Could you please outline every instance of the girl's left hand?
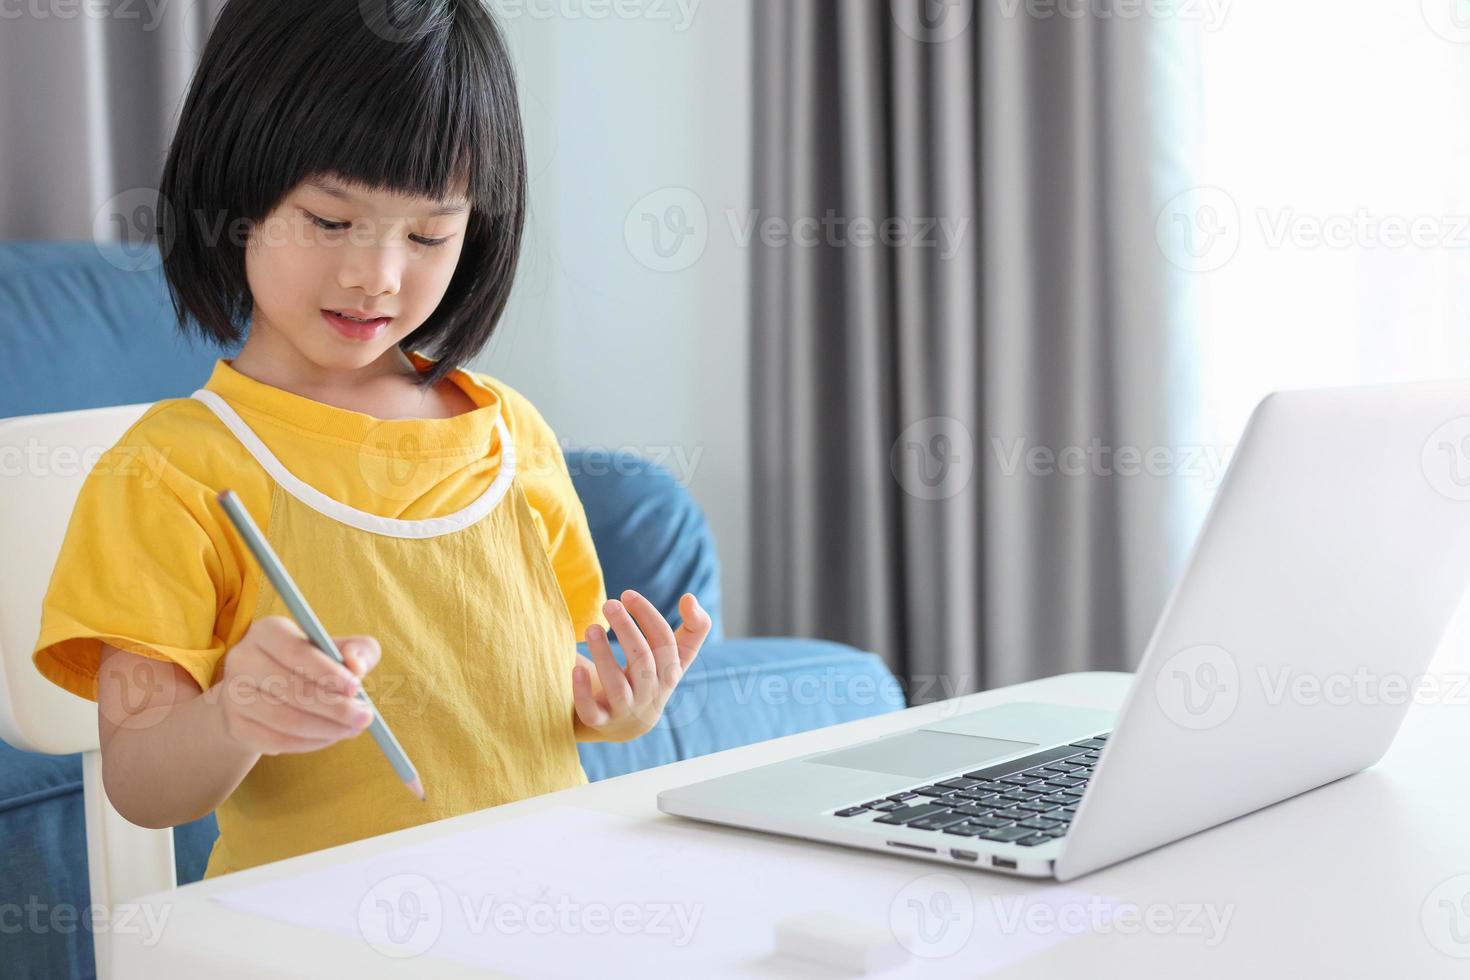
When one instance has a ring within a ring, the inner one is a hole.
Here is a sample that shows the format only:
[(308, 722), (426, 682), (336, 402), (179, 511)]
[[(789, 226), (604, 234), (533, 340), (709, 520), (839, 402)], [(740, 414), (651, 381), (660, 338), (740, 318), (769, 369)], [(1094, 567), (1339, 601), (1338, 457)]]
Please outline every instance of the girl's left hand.
[[(580, 662), (573, 670), (573, 688), (576, 714), (582, 725), (604, 741), (626, 741), (643, 735), (656, 725), (667, 701), (711, 630), (712, 620), (691, 592), (680, 598), (682, 624), (676, 633), (649, 600), (633, 590), (624, 591), (620, 600), (608, 600), (603, 609), (626, 655), (627, 669), (619, 667), (604, 630), (595, 624), (587, 629), (586, 638), (593, 660), (578, 655)], [(601, 682), (594, 687), (593, 668)]]

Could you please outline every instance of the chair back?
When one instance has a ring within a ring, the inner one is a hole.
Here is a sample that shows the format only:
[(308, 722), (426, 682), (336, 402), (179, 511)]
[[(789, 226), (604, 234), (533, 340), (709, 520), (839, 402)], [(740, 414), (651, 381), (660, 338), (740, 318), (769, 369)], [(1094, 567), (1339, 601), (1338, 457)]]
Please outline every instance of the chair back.
[[(70, 693), (44, 678), (34, 667), (31, 656), (39, 628), (42, 602), (83, 480), (96, 461), (143, 414), (146, 404), (0, 419), (0, 737), (20, 750), (61, 755), (81, 753), (91, 902), (108, 907), (176, 885), (172, 829), (147, 829), (128, 822), (111, 806), (104, 789), (95, 702)], [(99, 931), (93, 936), (98, 978), (111, 976), (109, 934)]]

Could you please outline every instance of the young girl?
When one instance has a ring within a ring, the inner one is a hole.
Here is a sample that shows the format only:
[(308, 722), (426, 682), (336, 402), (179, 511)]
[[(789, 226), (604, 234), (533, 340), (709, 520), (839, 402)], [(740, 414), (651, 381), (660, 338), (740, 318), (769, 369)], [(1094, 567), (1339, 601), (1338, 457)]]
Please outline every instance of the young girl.
[[(711, 621), (692, 595), (681, 596), (678, 632), (637, 592), (606, 603), (596, 553), (556, 437), (535, 408), (508, 384), (462, 368), (492, 337), (513, 281), (524, 221), (526, 168), (512, 64), (482, 0), (363, 5), (359, 0), (230, 0), (218, 17), (183, 109), (159, 188), (164, 271), (181, 324), (227, 347), (246, 339), (193, 396), (153, 404), (84, 481), (46, 597), (34, 663), (53, 682), (97, 702), (106, 793), (124, 817), (144, 827), (170, 827), (216, 811), (220, 830), (206, 877), (586, 782), (576, 742), (633, 739), (650, 729), (707, 635)], [(214, 499), (226, 487), (237, 493), (343, 653), (346, 668), (310, 644)], [(421, 776), (425, 799), (409, 794), (372, 738), (356, 687), (366, 689)], [(620, 669), (605, 636), (610, 625), (628, 657)], [(593, 658), (576, 653), (584, 635)]]

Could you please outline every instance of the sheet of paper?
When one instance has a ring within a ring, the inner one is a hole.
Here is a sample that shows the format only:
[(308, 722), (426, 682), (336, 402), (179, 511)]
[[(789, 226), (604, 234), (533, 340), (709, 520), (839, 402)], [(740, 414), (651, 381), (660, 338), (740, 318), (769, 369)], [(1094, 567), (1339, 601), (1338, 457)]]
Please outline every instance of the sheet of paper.
[(834, 970), (775, 953), (775, 925), (784, 919), (820, 909), (904, 946), (909, 962), (889, 976), (980, 977), (1081, 934), (1105, 929), (1117, 902), (1108, 898), (1057, 886), (777, 837), (738, 832), (673, 818), (646, 820), (564, 805), (485, 827), (457, 833), (376, 856), (219, 894), (214, 899), (235, 909), (358, 938), (390, 958), (433, 957), (538, 977), (583, 978), (593, 966), (598, 977), (646, 979), (650, 975), (758, 977), (834, 976)]

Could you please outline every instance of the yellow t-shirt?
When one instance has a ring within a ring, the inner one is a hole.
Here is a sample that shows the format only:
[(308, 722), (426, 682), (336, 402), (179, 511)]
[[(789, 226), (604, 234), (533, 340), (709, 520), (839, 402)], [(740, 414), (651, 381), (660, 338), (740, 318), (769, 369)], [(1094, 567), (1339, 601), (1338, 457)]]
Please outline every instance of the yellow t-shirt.
[[(271, 480), (204, 404), (188, 397), (157, 402), (106, 452), (83, 482), (42, 606), (41, 628), (32, 659), (42, 675), (79, 696), (94, 700), (101, 642), (145, 656), (177, 662), (205, 689), (220, 679), (224, 655), (246, 633), (262, 580), (260, 566), (230, 540), (237, 535), (212, 499), (219, 488), (231, 487), (255, 516), (270, 512)], [(372, 416), (337, 408), (253, 380), (219, 359), (205, 387), (226, 399), (291, 473), (331, 498), (374, 515), (419, 521), (452, 513), (480, 498), (499, 471), (499, 448), (492, 436), (497, 414), (503, 417), (516, 451), (517, 471), (571, 616), (574, 645), (594, 622), (606, 628), (604, 581), (582, 507), (552, 428), (526, 398), (501, 380), (471, 370), (449, 374), (478, 407), (447, 420), (389, 420), (394, 438), (409, 438), (439, 449), (442, 464), (391, 473), (370, 470), (378, 458), (358, 451), (384, 423)], [(420, 369), (433, 362), (415, 350), (407, 355)]]

